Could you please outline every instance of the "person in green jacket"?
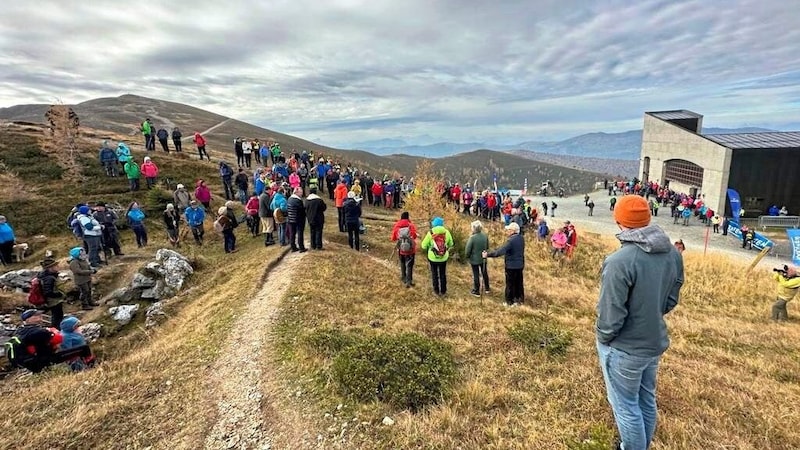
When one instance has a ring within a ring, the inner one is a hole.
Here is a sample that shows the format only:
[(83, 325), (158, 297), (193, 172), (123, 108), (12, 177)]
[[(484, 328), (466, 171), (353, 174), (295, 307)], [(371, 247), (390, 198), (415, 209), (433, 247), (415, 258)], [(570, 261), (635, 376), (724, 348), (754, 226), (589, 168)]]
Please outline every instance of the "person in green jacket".
[(154, 150), (155, 148), (152, 125), (150, 119), (151, 118), (147, 118), (142, 122), (141, 129), (142, 133), (145, 139), (146, 150)]
[(471, 292), (473, 296), (479, 297), (481, 288), (481, 277), (483, 280), (483, 289), (486, 294), (490, 294), (489, 283), (489, 279), (487, 270), (486, 259), (482, 257), (482, 252), (489, 249), (489, 242), (488, 235), (482, 232), (482, 222), (478, 220), (471, 223), (471, 229), (472, 233), (466, 244), (465, 257), (469, 260), (473, 274), (473, 288)]
[(444, 219), (440, 217), (435, 217), (431, 223), (432, 228), (426, 235), (421, 244), (422, 249), (426, 250), (431, 269), (432, 282), (434, 293), (440, 297), (444, 297), (447, 290), (446, 267), (446, 263), (450, 256), (449, 251), (454, 245), (452, 236), (449, 230), (444, 227)]
[(124, 166), (124, 170), (128, 178), (131, 191), (138, 191), (139, 187), (140, 169), (135, 160), (131, 158)]

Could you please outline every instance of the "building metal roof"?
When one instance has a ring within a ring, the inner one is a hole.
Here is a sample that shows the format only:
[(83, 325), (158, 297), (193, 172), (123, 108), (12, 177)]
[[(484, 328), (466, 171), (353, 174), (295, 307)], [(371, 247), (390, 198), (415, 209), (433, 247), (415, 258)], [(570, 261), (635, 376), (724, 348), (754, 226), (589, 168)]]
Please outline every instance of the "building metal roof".
[(672, 111), (662, 111), (648, 112), (647, 114), (663, 120), (669, 120), (692, 119), (701, 119), (703, 116), (700, 114), (687, 110), (674, 110)]
[(702, 136), (728, 148), (735, 149), (761, 149), (784, 148), (800, 148), (800, 132), (765, 132), (761, 133), (712, 134)]

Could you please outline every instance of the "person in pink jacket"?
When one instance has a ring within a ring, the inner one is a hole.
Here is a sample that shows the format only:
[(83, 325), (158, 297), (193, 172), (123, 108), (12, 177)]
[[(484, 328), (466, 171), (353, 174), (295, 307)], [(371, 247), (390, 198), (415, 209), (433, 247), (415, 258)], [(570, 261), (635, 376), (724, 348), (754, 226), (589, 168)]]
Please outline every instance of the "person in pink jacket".
[(555, 258), (559, 253), (564, 254), (567, 244), (567, 237), (565, 233), (563, 228), (557, 228), (554, 233), (551, 239), (552, 245), (552, 257)]
[(146, 156), (142, 165), (140, 169), (146, 180), (147, 188), (150, 189), (156, 185), (158, 176), (159, 170), (155, 163), (152, 162), (151, 158)]
[(205, 184), (204, 180), (201, 179), (196, 182), (195, 199), (200, 202), (204, 206), (206, 210), (210, 210), (211, 194), (209, 188)]
[(288, 179), (290, 187), (293, 189), (299, 187), (301, 182), (299, 175), (295, 172), (293, 172), (289, 175), (289, 179)]

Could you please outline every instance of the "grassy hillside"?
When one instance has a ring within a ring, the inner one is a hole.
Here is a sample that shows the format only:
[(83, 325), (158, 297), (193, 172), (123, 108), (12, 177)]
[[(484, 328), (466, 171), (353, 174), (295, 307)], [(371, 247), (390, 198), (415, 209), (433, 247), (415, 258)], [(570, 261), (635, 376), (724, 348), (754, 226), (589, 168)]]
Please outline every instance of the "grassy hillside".
[[(194, 131), (214, 130), (204, 134), (208, 141), (207, 148), (215, 158), (235, 160), (232, 141), (237, 136), (279, 141), (285, 153), (304, 150), (345, 162), (376, 174), (393, 174), (410, 176), (425, 158), (401, 155), (381, 156), (362, 151), (335, 149), (272, 130), (259, 127), (194, 107), (178, 103), (132, 95), (124, 95), (119, 97), (94, 99), (73, 106), (83, 125), (125, 137), (133, 144), (133, 148), (143, 148), (143, 139), (137, 128), (145, 117), (151, 117), (156, 127), (176, 125), (182, 129), (184, 137), (190, 137)], [(477, 177), (481, 186), (490, 186), (494, 173), (498, 174), (498, 186), (508, 189), (521, 189), (526, 177), (531, 188), (548, 179), (568, 193), (577, 193), (589, 191), (594, 182), (604, 177), (598, 173), (578, 170), (544, 162), (536, 162), (503, 152), (480, 150), (434, 160), (437, 170), (441, 170), (444, 178), (464, 183), (473, 183)], [(22, 105), (0, 109), (0, 119), (43, 122), (48, 105)], [(189, 141), (184, 143), (184, 148), (193, 155), (194, 145)]]

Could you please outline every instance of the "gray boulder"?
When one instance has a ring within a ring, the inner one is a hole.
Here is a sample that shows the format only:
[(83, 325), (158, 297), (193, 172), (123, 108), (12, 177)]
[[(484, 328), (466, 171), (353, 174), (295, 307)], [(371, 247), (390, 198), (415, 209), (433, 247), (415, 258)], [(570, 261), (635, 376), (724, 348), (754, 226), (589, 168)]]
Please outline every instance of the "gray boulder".
[(162, 319), (166, 318), (166, 314), (163, 309), (163, 303), (159, 301), (152, 304), (146, 310), (146, 316), (145, 327), (150, 328), (156, 326)]
[(102, 325), (94, 322), (90, 322), (85, 324), (80, 327), (81, 332), (89, 344), (97, 340), (101, 335), (101, 331)]
[(187, 258), (172, 250), (166, 249), (159, 249), (156, 253), (155, 261), (148, 263), (144, 269), (145, 273), (156, 275), (157, 281), (153, 287), (154, 293), (147, 292), (148, 298), (163, 299), (174, 297), (182, 287), (187, 277), (193, 273), (193, 269), (189, 263)]
[(116, 322), (123, 326), (129, 324), (135, 314), (139, 308), (139, 304), (133, 304), (131, 305), (122, 305), (114, 307), (109, 308), (109, 313)]
[(150, 288), (156, 285), (157, 280), (144, 274), (140, 273), (136, 273), (130, 285), (130, 289), (145, 289)]
[(10, 289), (29, 289), (31, 281), (38, 273), (36, 270), (22, 269), (20, 270), (10, 271), (0, 275), (0, 286)]

